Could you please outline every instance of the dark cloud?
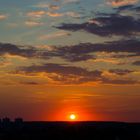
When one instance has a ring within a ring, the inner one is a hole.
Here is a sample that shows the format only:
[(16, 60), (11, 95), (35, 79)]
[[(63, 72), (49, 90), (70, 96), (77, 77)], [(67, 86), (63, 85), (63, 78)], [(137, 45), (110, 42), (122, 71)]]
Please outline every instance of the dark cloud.
[(132, 63), (133, 65), (140, 66), (140, 61), (136, 61)]
[[(128, 5), (124, 6), (121, 6), (117, 8), (113, 8), (116, 10), (118, 11), (116, 12), (121, 12), (125, 10), (130, 11), (132, 11), (139, 12), (140, 10), (140, 6)], [(138, 13), (138, 14), (139, 14), (140, 13)]]
[[(135, 3), (135, 1), (127, 1), (117, 0), (115, 1), (110, 1), (109, 3), (114, 7), (113, 10), (115, 10), (111, 13), (103, 13), (97, 12), (95, 18), (91, 18), (89, 21), (81, 23), (63, 23), (59, 26), (55, 27), (62, 30), (76, 31), (80, 31), (82, 30), (102, 37), (115, 35), (131, 37), (137, 35), (135, 34), (140, 32), (140, 20), (139, 16), (140, 6), (136, 6)], [(123, 10), (124, 11), (129, 14), (122, 14)], [(133, 11), (134, 15), (128, 13), (131, 12), (132, 12)], [(137, 18), (134, 17), (137, 15)], [(89, 16), (91, 17), (93, 15)], [(94, 13), (90, 13), (92, 14)]]
[(129, 85), (134, 84), (140, 84), (140, 82), (136, 80), (128, 79), (114, 79), (116, 80), (112, 79), (104, 78), (102, 79), (102, 83), (107, 84), (113, 84), (126, 85), (131, 84)]
[[(63, 84), (80, 84), (90, 82), (98, 82), (104, 84), (135, 84), (139, 82), (134, 80), (128, 79), (112, 79), (114, 80), (105, 77), (104, 75), (103, 77), (103, 71), (96, 70), (92, 71), (90, 71), (86, 69), (78, 67), (65, 65), (55, 64), (50, 63), (48, 64), (38, 65), (34, 65), (27, 67), (20, 67), (17, 71), (17, 73), (23, 73), (28, 75), (29, 74), (36, 74), (41, 72), (45, 72), (49, 78), (50, 78), (55, 81), (59, 82)], [(132, 71), (126, 70), (111, 70), (108, 72), (113, 73), (115, 73), (121, 76), (122, 75), (124, 75), (129, 73)]]
[[(53, 47), (55, 48), (51, 51), (46, 50), (48, 49), (38, 49), (34, 47), (26, 46), (21, 46), (9, 44), (0, 44), (0, 55), (3, 56), (4, 54), (8, 54), (21, 56), (29, 58), (33, 58), (31, 57), (37, 58), (48, 59), (54, 57), (59, 57), (71, 62), (85, 61), (86, 60), (92, 59), (96, 59), (96, 55), (93, 54), (96, 52), (105, 52), (110, 53), (112, 52), (117, 53), (121, 52), (132, 53), (124, 56), (125, 57), (140, 56), (140, 41), (138, 40), (120, 40), (118, 41), (114, 41), (110, 42), (93, 44), (91, 43), (81, 43), (76, 45), (68, 46), (63, 46)], [(117, 57), (117, 55), (113, 57)], [(120, 57), (119, 55), (118, 57)], [(123, 57), (122, 55), (121, 57)]]
[[(68, 82), (66, 81), (71, 82), (71, 79), (73, 84), (73, 82), (76, 83), (82, 83), (86, 81), (95, 81), (101, 77), (102, 72), (97, 70), (93, 71), (89, 71), (85, 69), (78, 67), (62, 65), (49, 63), (49, 64), (40, 65), (39, 67), (39, 65), (35, 65), (28, 67), (22, 67), (16, 72), (24, 72), (28, 74), (29, 73), (35, 73), (44, 72), (49, 74), (47, 75), (54, 80), (63, 82), (67, 83)], [(53, 76), (49, 75), (50, 73), (54, 73), (57, 75)]]
[(17, 55), (25, 57), (33, 57), (34, 56), (36, 52), (32, 47), (27, 49), (22, 48), (19, 46), (18, 46), (11, 44), (4, 44), (0, 43), (0, 55), (3, 55), (8, 53), (9, 54), (13, 55)]
[(138, 7), (133, 8), (133, 10), (137, 10), (135, 11), (140, 12), (140, 6), (136, 6)]
[[(109, 53), (113, 52), (118, 53), (120, 52), (133, 53), (133, 56), (139, 56), (140, 54), (140, 41), (136, 40), (122, 40), (118, 41), (108, 42), (100, 44), (83, 43), (77, 45), (69, 46), (62, 47), (57, 50), (57, 52), (60, 56), (69, 61), (76, 61), (86, 60), (92, 58), (96, 59), (96, 57), (92, 55), (91, 54), (91, 53), (98, 52), (105, 52)], [(78, 59), (79, 57), (79, 60)]]
[(85, 61), (91, 59), (96, 59), (96, 57), (92, 55), (85, 54), (81, 54), (81, 56), (79, 53), (79, 55), (75, 53), (71, 54), (70, 54), (67, 52), (65, 52), (65, 54), (61, 56), (63, 58), (71, 62)]
[(126, 6), (122, 6), (115, 8), (114, 9), (118, 11), (128, 10), (132, 10), (134, 7), (134, 5), (124, 5)]
[[(72, 62), (88, 60), (88, 59), (93, 58), (93, 56), (85, 54), (77, 55), (77, 53), (63, 52), (60, 47), (56, 48), (54, 46), (54, 50), (53, 51), (49, 51), (46, 49), (41, 49), (30, 46), (21, 46), (10, 44), (6, 44), (0, 43), (0, 56), (3, 56), (3, 55), (7, 54), (20, 56), (30, 58), (34, 57), (35, 58), (41, 58), (46, 59), (46, 58), (48, 59), (54, 57), (63, 57), (64, 54), (65, 59), (66, 59)], [(0, 62), (2, 59), (2, 57), (1, 57)]]
[(47, 64), (42, 65), (38, 66), (40, 65), (35, 65), (28, 67), (22, 67), (20, 68), (21, 72), (22, 70), (27, 72), (28, 73), (44, 72), (49, 73), (54, 73), (67, 75), (88, 76), (93, 76), (91, 77), (95, 76), (95, 77), (100, 75), (101, 73), (102, 72), (98, 71), (91, 72), (85, 69), (78, 67), (64, 65), (49, 63)]
[(108, 14), (105, 16), (106, 15), (100, 16), (90, 20), (90, 23), (88, 20), (88, 22), (76, 24), (72, 23), (64, 23), (57, 27), (56, 28), (64, 30), (76, 31), (83, 30), (87, 32), (101, 36), (109, 36), (116, 35), (131, 36), (135, 34), (136, 33), (140, 32), (140, 19), (136, 19), (131, 16), (123, 16), (119, 14)]
[(114, 58), (125, 58), (138, 56), (140, 55), (139, 53), (132, 53), (128, 54), (115, 54), (111, 56)]
[(49, 54), (51, 57), (51, 53), (47, 53), (50, 51), (43, 49), (45, 50), (36, 49), (35, 47), (29, 46), (22, 46), (10, 44), (6, 44), (0, 43), (0, 56), (2, 56), (6, 54), (15, 55), (16, 55), (29, 58), (33, 57), (40, 58), (49, 58)]
[(126, 75), (133, 72), (133, 71), (125, 69), (112, 69), (108, 71), (110, 72), (118, 75), (123, 75), (121, 76)]
[(35, 82), (31, 82), (28, 81), (24, 82), (20, 82), (20, 84), (27, 85), (39, 85), (39, 83)]

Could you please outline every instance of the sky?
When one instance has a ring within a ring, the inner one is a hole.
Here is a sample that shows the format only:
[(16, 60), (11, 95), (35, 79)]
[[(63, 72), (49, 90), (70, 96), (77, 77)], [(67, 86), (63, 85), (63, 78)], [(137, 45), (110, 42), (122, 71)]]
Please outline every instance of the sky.
[(38, 120), (45, 121), (69, 121), (69, 114), (76, 114), (78, 121), (115, 121), (140, 122), (140, 35), (140, 0), (11, 0), (0, 0), (0, 118), (9, 117), (12, 119), (16, 117), (21, 117), (25, 120), (32, 121)]

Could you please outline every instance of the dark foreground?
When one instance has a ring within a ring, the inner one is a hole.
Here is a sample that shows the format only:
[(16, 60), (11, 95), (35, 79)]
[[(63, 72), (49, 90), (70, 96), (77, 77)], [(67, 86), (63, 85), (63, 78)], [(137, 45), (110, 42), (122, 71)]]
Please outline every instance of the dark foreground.
[(77, 140), (81, 139), (88, 140), (140, 140), (140, 123), (129, 123), (109, 122), (21, 122), (15, 123), (12, 122), (8, 123), (1, 123), (0, 126), (0, 140), (54, 140)]

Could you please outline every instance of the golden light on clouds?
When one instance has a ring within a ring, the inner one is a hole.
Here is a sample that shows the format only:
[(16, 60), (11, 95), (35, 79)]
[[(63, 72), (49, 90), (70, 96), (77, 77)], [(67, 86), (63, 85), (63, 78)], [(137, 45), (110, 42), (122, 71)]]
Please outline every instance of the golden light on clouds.
[(7, 16), (3, 14), (0, 14), (0, 20), (3, 20), (7, 18)]
[(121, 6), (134, 4), (138, 2), (138, 0), (108, 0), (108, 4), (114, 7), (118, 7)]
[(29, 12), (28, 11), (27, 16), (31, 17), (40, 18), (46, 14), (46, 11), (40, 10), (42, 11), (35, 11)]

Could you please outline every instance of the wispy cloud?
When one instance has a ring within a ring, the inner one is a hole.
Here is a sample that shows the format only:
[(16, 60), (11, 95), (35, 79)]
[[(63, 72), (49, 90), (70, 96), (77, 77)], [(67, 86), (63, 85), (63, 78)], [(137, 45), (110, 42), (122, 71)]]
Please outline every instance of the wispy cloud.
[(3, 20), (7, 18), (7, 15), (3, 14), (0, 14), (0, 20)]
[(51, 17), (62, 17), (63, 15), (63, 13), (51, 12), (46, 12), (47, 15)]
[(70, 33), (63, 31), (59, 31), (51, 34), (45, 35), (40, 36), (39, 39), (41, 40), (45, 40), (57, 38), (67, 36), (71, 35), (70, 34)]
[(73, 3), (79, 2), (81, 0), (63, 0), (63, 2), (64, 4)]
[(26, 26), (33, 27), (39, 26), (43, 25), (43, 22), (35, 21), (26, 21), (25, 24)]
[(50, 10), (59, 10), (60, 8), (58, 5), (46, 3), (39, 3), (35, 5), (32, 7), (41, 8), (48, 8)]
[(138, 1), (139, 0), (108, 0), (107, 3), (112, 6), (114, 7), (118, 7), (126, 5), (136, 4)]
[(72, 12), (64, 12), (66, 13), (60, 12), (50, 11), (46, 11), (40, 10), (42, 11), (32, 11), (27, 13), (27, 16), (31, 18), (40, 18), (46, 15), (50, 17), (60, 17), (67, 16), (77, 18), (81, 17), (81, 15), (75, 12), (70, 11)]
[(36, 18), (40, 18), (45, 15), (46, 15), (46, 11), (41, 10), (39, 11), (32, 11), (27, 13), (27, 16)]

